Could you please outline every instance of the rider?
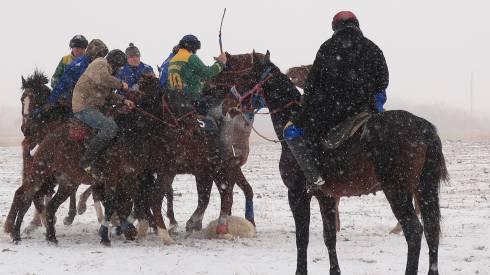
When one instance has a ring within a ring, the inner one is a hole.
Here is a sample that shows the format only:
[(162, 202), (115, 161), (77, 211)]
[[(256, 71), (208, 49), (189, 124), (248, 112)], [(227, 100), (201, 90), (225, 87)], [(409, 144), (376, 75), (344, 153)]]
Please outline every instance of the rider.
[(82, 168), (94, 177), (101, 177), (101, 171), (95, 165), (98, 157), (107, 147), (116, 135), (118, 131), (118, 127), (113, 118), (105, 116), (100, 109), (107, 103), (117, 104), (118, 103), (123, 103), (131, 109), (134, 108), (134, 103), (114, 93), (112, 89), (117, 89), (128, 90), (128, 84), (118, 79), (113, 74), (126, 64), (127, 58), (124, 52), (116, 49), (109, 52), (106, 58), (98, 58), (94, 60), (80, 78), (75, 87), (72, 101), (74, 116), (92, 128), (98, 130), (97, 135), (91, 138), (85, 153), (80, 162)]
[(87, 68), (91, 62), (97, 58), (106, 56), (108, 52), (108, 49), (104, 42), (98, 39), (93, 39), (88, 45), (86, 52), (72, 61), (66, 68), (63, 74), (49, 96), (48, 101), (51, 106), (58, 104), (69, 107), (71, 104), (72, 91), (78, 80)]
[(284, 129), (284, 135), (291, 150), (304, 173), (309, 186), (320, 186), (325, 183), (318, 168), (319, 164), (314, 152), (321, 151), (319, 140), (331, 129), (347, 118), (365, 111), (373, 113), (379, 112), (375, 102), (375, 96), (380, 93), (384, 93), (388, 85), (389, 74), (385, 59), (381, 50), (371, 41), (363, 36), (359, 26), (359, 21), (351, 11), (341, 11), (335, 15), (332, 22), (333, 36), (320, 47), (306, 82), (303, 113)]
[(185, 35), (180, 41), (178, 45), (179, 49), (175, 55), (170, 61), (168, 71), (168, 76), (167, 87), (172, 91), (177, 93), (175, 100), (178, 102), (173, 102), (174, 106), (179, 105), (179, 112), (188, 111), (196, 109), (197, 113), (206, 117), (211, 123), (216, 124), (213, 118), (207, 116), (209, 108), (209, 99), (202, 96), (202, 92), (204, 81), (209, 80), (217, 76), (224, 68), (227, 61), (226, 53), (221, 53), (218, 57), (214, 58), (216, 62), (211, 66), (206, 66), (195, 53), (201, 48), (201, 44), (197, 37), (193, 35)]
[[(128, 62), (118, 71), (117, 77), (121, 80), (127, 83), (130, 89), (134, 90), (138, 90), (138, 82), (142, 75), (155, 75), (152, 67), (140, 61), (141, 55), (139, 49), (131, 42), (125, 52), (127, 56)], [(126, 96), (126, 92), (119, 90), (116, 92), (121, 95)]]
[(82, 35), (75, 35), (70, 41), (69, 45), (71, 50), (70, 54), (62, 57), (52, 77), (51, 82), (51, 87), (54, 88), (63, 74), (67, 65), (71, 63), (75, 58), (81, 56), (85, 51), (88, 45), (87, 39)]

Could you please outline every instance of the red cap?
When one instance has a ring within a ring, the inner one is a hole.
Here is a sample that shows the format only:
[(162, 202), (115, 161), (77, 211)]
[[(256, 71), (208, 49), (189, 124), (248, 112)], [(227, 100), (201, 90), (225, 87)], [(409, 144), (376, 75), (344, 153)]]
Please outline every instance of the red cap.
[(339, 26), (343, 25), (343, 22), (345, 22), (349, 21), (354, 22), (358, 27), (359, 25), (358, 20), (354, 13), (350, 11), (339, 11), (334, 17), (332, 21), (332, 27), (335, 32)]
[(333, 21), (335, 23), (341, 21), (353, 20), (357, 20), (357, 18), (353, 12), (349, 11), (340, 11), (334, 16)]

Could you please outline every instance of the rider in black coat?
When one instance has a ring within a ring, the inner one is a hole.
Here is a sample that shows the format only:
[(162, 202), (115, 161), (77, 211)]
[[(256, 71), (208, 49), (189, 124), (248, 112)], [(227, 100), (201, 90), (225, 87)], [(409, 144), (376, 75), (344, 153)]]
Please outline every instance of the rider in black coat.
[(293, 154), (304, 172), (308, 184), (320, 186), (324, 184), (315, 155), (320, 150), (319, 141), (328, 131), (336, 126), (347, 118), (364, 111), (373, 112), (379, 112), (376, 108), (375, 95), (384, 92), (388, 85), (389, 74), (385, 59), (381, 50), (371, 41), (364, 37), (360, 29), (358, 20), (352, 12), (343, 11), (334, 16), (332, 23), (333, 35), (330, 39), (323, 43), (318, 52), (306, 82), (304, 98), (303, 114), (298, 117), (284, 129), (284, 136)]
[(366, 110), (376, 113), (375, 100), (375, 95), (387, 88), (389, 75), (385, 59), (381, 50), (370, 40), (364, 37), (359, 27), (359, 22), (352, 12), (340, 12), (334, 18), (332, 25), (334, 32), (333, 36), (321, 45), (306, 82), (304, 100), (304, 126), (307, 134), (321, 135), (337, 125), (348, 117)]

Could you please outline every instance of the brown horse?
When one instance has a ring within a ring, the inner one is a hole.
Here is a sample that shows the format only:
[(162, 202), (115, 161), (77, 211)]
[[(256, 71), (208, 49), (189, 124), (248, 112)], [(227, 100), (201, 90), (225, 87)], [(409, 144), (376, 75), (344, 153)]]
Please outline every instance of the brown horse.
[[(143, 135), (134, 137), (134, 132), (131, 139), (123, 135), (119, 137), (111, 149), (104, 154), (101, 161), (106, 162), (108, 174), (99, 183), (104, 189), (105, 218), (107, 223), (114, 212), (115, 192), (118, 186), (132, 180), (135, 181), (138, 175), (148, 170), (158, 172), (158, 178), (156, 203), (152, 205), (152, 211), (155, 215), (159, 234), (164, 243), (174, 243), (168, 233), (161, 217), (161, 200), (176, 173), (194, 173), (198, 181), (198, 187), (210, 185), (215, 179), (222, 198), (222, 210), (220, 216), (223, 233), (226, 233), (227, 217), (231, 211), (233, 179), (230, 175), (228, 165), (222, 165), (223, 169), (216, 169), (214, 153), (209, 150), (210, 138), (202, 135), (196, 127), (190, 129), (150, 126), (143, 131)], [(57, 129), (42, 141), (32, 161), (33, 167), (29, 172), (22, 186), (17, 190), (11, 208), (11, 212), (15, 218), (15, 227), (12, 231), (13, 240), (20, 240), (20, 228), (23, 217), (33, 199), (44, 193), (55, 184), (59, 185), (58, 191), (51, 201), (47, 204), (47, 240), (56, 242), (54, 226), (54, 214), (61, 203), (66, 199), (68, 192), (76, 190), (79, 184), (74, 181), (90, 184), (94, 182), (79, 168), (78, 161), (84, 150), (83, 143), (71, 140), (69, 136), (69, 125)], [(152, 112), (151, 119), (157, 118), (163, 108), (158, 96), (154, 94), (148, 96), (153, 99), (147, 109)], [(190, 221), (190, 227), (194, 228), (199, 219), (200, 214), (196, 211)], [(109, 243), (106, 226), (101, 235), (103, 243)], [(72, 152), (69, 157), (62, 152)], [(125, 217), (120, 217), (124, 223)], [(142, 110), (143, 114), (150, 113)]]
[(294, 85), (302, 89), (304, 89), (306, 80), (312, 65), (300, 65), (302, 66), (293, 67), (288, 69), (286, 73), (286, 74), (291, 80)]
[[(317, 157), (322, 160), (323, 177), (326, 181), (320, 192), (313, 193), (319, 201), (323, 222), (325, 243), (328, 249), (330, 262), (330, 275), (341, 274), (337, 258), (335, 221), (336, 217), (336, 197), (368, 194), (379, 190), (384, 192), (394, 214), (401, 225), (408, 245), (406, 275), (417, 275), (422, 236), (424, 232), (429, 248), (429, 275), (438, 275), (438, 252), (440, 228), (439, 190), (441, 181), (447, 180), (448, 176), (440, 139), (434, 126), (429, 122), (406, 111), (389, 111), (372, 116), (359, 133), (333, 151), (318, 148)], [(300, 101), (300, 94), (292, 82), (270, 60), (268, 51), (266, 55), (254, 54), (254, 69), (241, 82), (241, 90), (249, 89), (258, 82), (261, 89), (256, 89), (257, 94), (263, 95), (271, 112), (271, 117), (277, 136), (283, 140), (283, 130), (287, 122), (301, 110), (301, 106), (291, 103)], [(310, 202), (312, 195), (307, 192), (304, 175), (286, 143), (282, 141), (282, 151), (279, 167), (283, 181), (288, 188), (288, 197), (296, 228), (297, 260), (296, 274), (307, 274), (307, 248), (309, 236)], [(412, 202), (412, 194), (416, 194), (420, 204), (423, 222), (423, 227), (416, 215)]]
[[(306, 88), (305, 87), (305, 83), (312, 65), (304, 65), (300, 66), (294, 67), (287, 69), (286, 75), (290, 78), (294, 85), (302, 89)], [(398, 222), (390, 232), (390, 233), (395, 234), (399, 234), (402, 230), (401, 224)], [(413, 201), (415, 206), (415, 208), (417, 215), (420, 215), (420, 208), (418, 204), (418, 200), (416, 197)], [(337, 231), (340, 231), (340, 225), (339, 212), (337, 207), (337, 220), (336, 224), (337, 228)], [(340, 202), (340, 198), (337, 198), (337, 206)], [(416, 196), (416, 194), (413, 195)]]
[[(251, 55), (228, 55), (228, 68), (216, 79), (208, 84), (205, 94), (212, 95), (220, 102), (222, 101), (221, 113), (224, 117), (220, 137), (224, 146), (220, 155), (222, 159), (220, 163), (221, 169), (226, 169), (226, 178), (218, 179), (220, 173), (213, 172), (206, 161), (199, 162), (205, 166), (200, 167), (187, 164), (192, 161), (192, 151), (186, 150), (175, 155), (177, 166), (173, 168), (173, 172), (162, 175), (158, 173), (157, 181), (161, 179), (165, 180), (165, 185), (172, 182), (175, 176), (182, 173), (195, 175), (196, 179), (198, 195), (198, 206), (186, 224), (186, 231), (201, 230), (203, 216), (209, 202), (213, 178), (221, 194), (223, 190), (220, 181), (226, 181), (231, 188), (236, 184), (244, 191), (246, 198), (245, 217), (254, 225), (253, 196), (253, 190), (245, 178), (240, 168), (247, 160), (249, 151), (248, 139), (251, 131), (251, 122), (244, 121), (242, 117), (228, 115), (232, 107), (236, 106), (236, 102), (230, 99), (229, 89), (237, 78), (250, 71), (252, 63)], [(157, 78), (143, 77), (140, 86), (141, 91), (147, 94), (161, 93)], [(175, 220), (173, 208), (173, 202), (172, 191), (167, 196), (167, 215), (171, 222)], [(222, 218), (231, 215), (231, 201), (222, 200), (222, 209), (227, 208), (227, 213), (222, 213)], [(180, 135), (177, 143), (188, 143), (190, 138), (185, 135)], [(167, 111), (162, 117), (167, 121), (173, 121), (173, 114)], [(202, 170), (207, 171), (207, 175), (202, 173)], [(227, 233), (225, 229), (220, 233)], [(164, 198), (156, 198), (160, 200)]]
[[(44, 138), (47, 134), (64, 123), (68, 117), (66, 109), (59, 107), (53, 109), (47, 114), (43, 109), (46, 105), (48, 97), (51, 91), (46, 85), (48, 83), (48, 79), (41, 71), (35, 70), (34, 74), (25, 79), (22, 76), (22, 87), (23, 93), (21, 97), (22, 109), (22, 122), (21, 129), (24, 135), (24, 140), (22, 141), (23, 171), (23, 176), (25, 176), (25, 170), (31, 166), (32, 156), (36, 147)], [(69, 225), (72, 223), (76, 214), (76, 192), (70, 196), (70, 204), (68, 216), (64, 218), (64, 224)], [(36, 211), (34, 217), (26, 231), (28, 233), (37, 227), (41, 226), (41, 219), (40, 212)], [(46, 202), (54, 193), (54, 191), (50, 191), (45, 198)]]
[[(237, 115), (231, 111), (237, 104), (236, 99), (232, 97), (228, 89), (233, 86), (235, 79), (250, 71), (252, 64), (252, 57), (250, 54), (238, 55), (228, 55), (227, 69), (220, 74), (216, 79), (207, 83), (205, 94), (214, 96), (218, 102), (223, 100), (221, 112), (223, 116), (220, 128), (220, 136), (222, 147), (221, 157), (233, 162), (228, 168), (228, 173), (231, 174), (230, 178), (241, 188), (245, 196), (245, 218), (255, 225), (253, 203), (253, 190), (240, 169), (246, 162), (249, 154), (249, 139), (253, 121), (246, 120), (243, 116)], [(198, 194), (198, 205), (193, 215), (186, 224), (186, 231), (199, 230), (202, 228), (202, 218), (209, 202), (211, 189), (212, 184), (209, 184), (209, 179), (205, 180), (201, 176), (196, 179)], [(160, 89), (155, 78), (150, 76), (143, 76), (140, 82), (140, 90), (144, 93), (153, 93)], [(171, 229), (177, 226), (173, 206), (173, 190), (171, 189), (166, 193), (167, 199), (167, 208), (166, 213), (169, 220)], [(88, 188), (81, 196), (78, 209), (83, 212), (86, 208), (86, 201), (92, 189)], [(168, 181), (173, 181), (175, 174), (165, 176)], [(172, 118), (167, 117), (168, 121), (173, 122)], [(206, 181), (207, 185), (200, 184)], [(188, 173), (194, 173), (190, 170)]]

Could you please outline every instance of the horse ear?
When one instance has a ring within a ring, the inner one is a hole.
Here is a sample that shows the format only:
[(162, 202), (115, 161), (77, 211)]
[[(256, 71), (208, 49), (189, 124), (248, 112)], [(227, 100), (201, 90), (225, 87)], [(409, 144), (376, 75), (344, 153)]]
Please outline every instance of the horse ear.
[(24, 89), (26, 82), (26, 81), (24, 77), (23, 76), (22, 74), (21, 76), (22, 86)]
[(270, 63), (270, 52), (268, 49), (265, 55), (265, 58), (264, 59), (266, 63)]

